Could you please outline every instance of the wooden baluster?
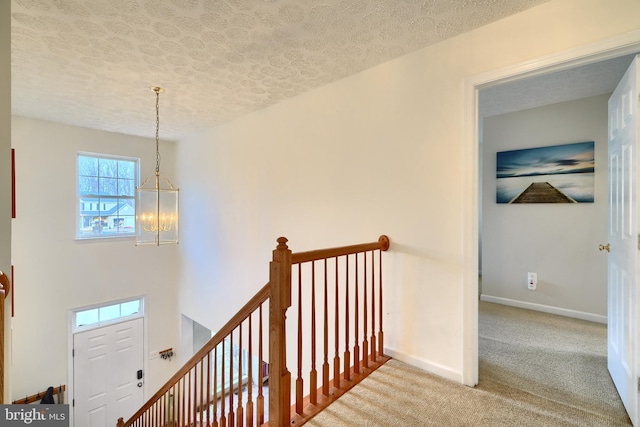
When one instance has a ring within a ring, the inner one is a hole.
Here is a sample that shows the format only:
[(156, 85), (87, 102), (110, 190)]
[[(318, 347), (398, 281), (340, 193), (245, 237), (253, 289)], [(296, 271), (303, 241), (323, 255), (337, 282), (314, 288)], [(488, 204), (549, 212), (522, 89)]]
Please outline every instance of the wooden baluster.
[(378, 335), (379, 355), (382, 356), (384, 355), (384, 345), (383, 322), (383, 314), (382, 277), (382, 251), (388, 249), (388, 238), (386, 241), (386, 248), (383, 246), (379, 252), (379, 307), (379, 331)]
[(168, 393), (169, 391), (169, 394), (167, 404), (167, 424), (172, 426), (175, 422), (175, 406), (174, 408), (175, 402), (176, 390), (175, 385), (171, 387), (170, 387)]
[(296, 391), (296, 413), (301, 415), (303, 412), (303, 404), (304, 394), (302, 374), (302, 264), (298, 264), (298, 319), (297, 350), (297, 368)]
[(238, 396), (237, 400), (238, 404), (236, 412), (237, 427), (242, 427), (244, 419), (243, 395), (242, 392), (243, 385), (242, 381), (243, 373), (243, 353), (242, 326), (243, 322), (242, 321), (238, 327), (239, 329), (238, 358)]
[(175, 388), (175, 392), (173, 400), (173, 405), (175, 412), (173, 412), (173, 422), (176, 423), (180, 423), (180, 390), (180, 382), (179, 380), (176, 384)]
[(206, 356), (206, 386), (204, 389), (206, 400), (205, 399), (206, 410), (204, 411), (204, 415), (207, 421), (204, 425), (207, 427), (211, 427), (210, 415), (211, 401), (211, 350)]
[(259, 329), (258, 342), (258, 361), (259, 368), (258, 375), (258, 386), (257, 409), (257, 425), (261, 425), (264, 424), (264, 405), (263, 384), (264, 380), (263, 373), (263, 318), (262, 305), (260, 305), (259, 310), (259, 324), (258, 331)]
[(349, 339), (349, 273), (349, 257), (347, 254), (345, 257), (346, 268), (345, 271), (345, 349), (343, 357), (344, 367), (344, 378), (347, 382), (351, 379), (350, 372), (350, 362)]
[(181, 425), (185, 425), (187, 422), (188, 407), (187, 406), (187, 399), (188, 389), (187, 384), (186, 377), (183, 376), (181, 383), (181, 391), (180, 389), (181, 398), (180, 415)]
[(270, 264), (270, 284), (271, 288), (270, 307), (270, 324), (269, 328), (270, 334), (269, 368), (270, 372), (269, 387), (269, 425), (273, 427), (289, 426), (290, 422), (291, 394), (291, 375), (286, 366), (286, 311), (291, 305), (291, 252), (286, 245), (287, 239), (280, 236), (277, 247), (273, 252), (273, 260)]
[(335, 257), (336, 262), (335, 275), (335, 318), (334, 316), (335, 324), (335, 344), (334, 367), (334, 385), (336, 388), (340, 388), (340, 368), (339, 345), (339, 271), (338, 264), (339, 262), (338, 257)]
[(194, 400), (196, 400), (196, 404), (194, 408), (194, 424), (199, 420), (200, 425), (204, 425), (203, 420), (204, 403), (203, 394), (204, 389), (203, 385), (204, 381), (204, 359), (199, 362), (200, 370), (199, 381), (197, 381), (198, 375), (195, 376), (196, 380), (195, 395)]
[(360, 363), (359, 330), (359, 281), (358, 254), (356, 254), (355, 259), (355, 300), (354, 307), (355, 311), (354, 318), (354, 335), (355, 333), (354, 342), (354, 346), (353, 350), (354, 356), (354, 373), (359, 374), (360, 372)]
[(171, 406), (172, 410), (171, 417), (172, 417), (171, 422), (174, 424), (179, 421), (179, 396), (180, 398), (179, 385), (180, 384), (179, 380), (174, 388), (173, 400), (172, 398), (171, 402)]
[(173, 400), (171, 396), (173, 391), (171, 387), (165, 395), (165, 401), (164, 399), (162, 422), (160, 425), (165, 426), (165, 425), (169, 425), (173, 422), (171, 418), (172, 410), (170, 406), (170, 405)]
[(225, 364), (226, 360), (225, 353), (225, 349), (226, 339), (223, 339), (222, 343), (221, 360), (220, 385), (221, 383), (221, 396), (220, 400), (221, 404), (220, 413), (220, 420), (219, 424), (223, 427), (227, 427), (227, 421), (225, 413), (225, 401), (226, 403), (225, 394), (226, 393), (225, 386)]
[(248, 380), (247, 393), (246, 416), (246, 426), (253, 426), (253, 413), (254, 409), (253, 402), (253, 385), (254, 381), (253, 376), (253, 355), (252, 348), (253, 350), (252, 335), (252, 321), (253, 313), (251, 313), (248, 318)]
[(364, 274), (363, 281), (364, 279), (363, 288), (363, 329), (364, 327), (363, 336), (362, 364), (364, 368), (368, 368), (368, 347), (367, 334), (368, 334), (367, 323), (367, 261), (366, 252), (364, 255)]
[(311, 364), (310, 379), (310, 404), (317, 405), (317, 382), (316, 359), (316, 315), (315, 282), (315, 261), (312, 261), (311, 266), (311, 281), (312, 285), (311, 290)]
[[(213, 400), (212, 404), (213, 416), (213, 427), (219, 427), (218, 418), (218, 377), (219, 379), (218, 372), (218, 350), (219, 344), (214, 349), (213, 374)], [(224, 345), (224, 339), (221, 344)]]
[(375, 326), (375, 263), (374, 252), (372, 249), (371, 254), (371, 358), (374, 363), (376, 360), (376, 353), (377, 349), (376, 345)]
[(187, 401), (185, 409), (185, 414), (187, 425), (191, 425), (192, 409), (195, 405), (192, 405), (192, 397), (194, 397), (194, 391), (191, 386), (192, 382), (192, 378), (193, 368), (187, 372), (186, 377), (186, 397)]
[(178, 419), (179, 425), (184, 425), (184, 415), (185, 395), (184, 390), (185, 384), (184, 377), (179, 381), (178, 394), (179, 397), (178, 402), (179, 400), (178, 407)]
[[(198, 384), (198, 380), (196, 378), (196, 369), (195, 367), (187, 373), (188, 377), (188, 381), (189, 387), (187, 388), (188, 392), (187, 415), (187, 424), (190, 425), (193, 421), (195, 424), (196, 402), (196, 384)], [(191, 378), (193, 375), (193, 379)]]
[(233, 330), (230, 335), (229, 354), (229, 365), (228, 369), (229, 373), (229, 390), (228, 394), (229, 400), (228, 425), (229, 427), (233, 427), (235, 419), (234, 407), (233, 388), (234, 388), (233, 381), (234, 366), (233, 363), (233, 354), (234, 350), (233, 341)]
[(328, 351), (329, 353), (328, 344), (328, 275), (327, 260), (325, 257), (324, 262), (324, 327), (323, 325), (324, 333), (324, 349), (323, 372), (323, 378), (322, 391), (324, 396), (329, 396), (329, 374)]

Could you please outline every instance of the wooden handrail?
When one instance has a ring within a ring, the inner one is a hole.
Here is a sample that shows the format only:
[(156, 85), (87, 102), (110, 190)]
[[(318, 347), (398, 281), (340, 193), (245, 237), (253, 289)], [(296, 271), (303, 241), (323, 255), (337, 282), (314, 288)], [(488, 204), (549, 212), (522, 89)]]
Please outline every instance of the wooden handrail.
[(187, 361), (185, 365), (176, 372), (126, 423), (121, 417), (118, 421), (117, 427), (125, 427), (131, 425), (131, 422), (139, 417), (152, 407), (155, 402), (166, 393), (181, 379), (191, 371), (195, 366), (221, 343), (223, 339), (231, 333), (234, 329), (263, 303), (269, 299), (271, 290), (269, 284), (267, 284), (246, 304), (197, 352)]
[(388, 251), (390, 243), (389, 238), (385, 235), (381, 235), (377, 242), (368, 243), (331, 248), (302, 252), (292, 253), (292, 264), (297, 264), (311, 261), (324, 259), (374, 250)]

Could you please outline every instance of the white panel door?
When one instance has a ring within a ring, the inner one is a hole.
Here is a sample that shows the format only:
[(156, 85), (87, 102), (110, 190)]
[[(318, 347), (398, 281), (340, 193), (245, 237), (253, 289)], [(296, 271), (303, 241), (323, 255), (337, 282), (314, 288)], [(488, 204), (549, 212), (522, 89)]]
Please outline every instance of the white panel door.
[(638, 224), (637, 153), (638, 57), (632, 63), (609, 100), (608, 162), (609, 176), (609, 236), (610, 252), (608, 258), (608, 369), (628, 413), (634, 425), (638, 427), (638, 362), (637, 358), (638, 324), (637, 290), (638, 286)]
[(128, 418), (143, 405), (143, 379), (138, 379), (138, 371), (143, 369), (143, 318), (132, 320), (74, 334), (74, 423), (76, 427), (115, 427), (118, 417)]

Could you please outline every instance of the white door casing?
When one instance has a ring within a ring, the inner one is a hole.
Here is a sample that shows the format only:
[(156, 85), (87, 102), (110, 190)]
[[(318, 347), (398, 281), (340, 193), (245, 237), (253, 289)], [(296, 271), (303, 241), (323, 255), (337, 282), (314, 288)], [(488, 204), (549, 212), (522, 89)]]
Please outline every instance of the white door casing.
[(143, 318), (135, 319), (75, 334), (73, 338), (74, 344), (73, 376), (74, 386), (74, 423), (76, 427), (115, 427), (118, 417), (128, 418), (143, 405), (143, 379), (138, 379), (138, 371), (143, 370)]
[(608, 258), (608, 369), (631, 420), (635, 426), (639, 426), (638, 411), (638, 362), (637, 358), (638, 318), (637, 296), (638, 280), (638, 246), (640, 242), (638, 232), (638, 202), (637, 173), (638, 101), (638, 56), (630, 66), (609, 100), (608, 159), (609, 181), (609, 206), (608, 235), (610, 251)]

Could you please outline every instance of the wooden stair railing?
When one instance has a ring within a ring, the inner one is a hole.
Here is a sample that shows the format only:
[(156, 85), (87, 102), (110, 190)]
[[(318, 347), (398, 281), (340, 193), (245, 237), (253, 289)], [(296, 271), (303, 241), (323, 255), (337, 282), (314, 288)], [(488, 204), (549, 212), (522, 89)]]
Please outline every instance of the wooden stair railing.
[[(270, 266), (270, 281), (141, 408), (126, 422), (120, 417), (116, 427), (173, 427), (200, 426), (231, 427), (268, 425), (278, 427), (303, 424), (388, 360), (383, 353), (384, 339), (382, 324), (382, 252), (389, 248), (389, 239), (382, 235), (377, 242), (298, 253), (291, 253), (284, 237), (279, 238)], [(263, 307), (267, 302), (269, 306), (268, 350), (263, 348)], [(264, 374), (264, 352), (268, 353), (268, 409), (264, 404), (263, 383), (267, 378)], [(296, 353), (287, 355), (286, 337), (297, 337)], [(287, 356), (296, 360), (296, 377), (293, 385)], [(296, 321), (295, 334), (286, 322), (288, 309)], [(322, 318), (321, 334), (317, 334), (318, 324), (317, 311)], [(319, 355), (323, 360), (320, 376), (316, 364)], [(296, 287), (292, 289), (292, 276), (296, 277)], [(291, 405), (292, 391), (295, 391), (295, 403)]]
[[(295, 402), (290, 408), (290, 420), (275, 425), (302, 425), (390, 359), (384, 353), (382, 290), (382, 252), (389, 249), (389, 238), (383, 235), (377, 242), (291, 254), (293, 288), (292, 292), (296, 303), (291, 309), (290, 317), (295, 318), (297, 325), (292, 327), (297, 329), (295, 396)], [(321, 364), (316, 363), (320, 357)]]
[[(254, 397), (252, 387), (247, 387), (246, 395), (242, 396), (244, 385), (253, 383), (262, 384), (265, 378), (262, 367), (263, 353), (263, 305), (268, 301), (270, 294), (270, 287), (268, 283), (228, 322), (180, 369), (126, 422), (121, 417), (117, 423), (117, 427), (217, 426), (259, 425), (265, 422), (265, 408), (262, 387), (258, 387), (258, 395)], [(256, 368), (253, 362), (255, 360), (260, 362)]]

